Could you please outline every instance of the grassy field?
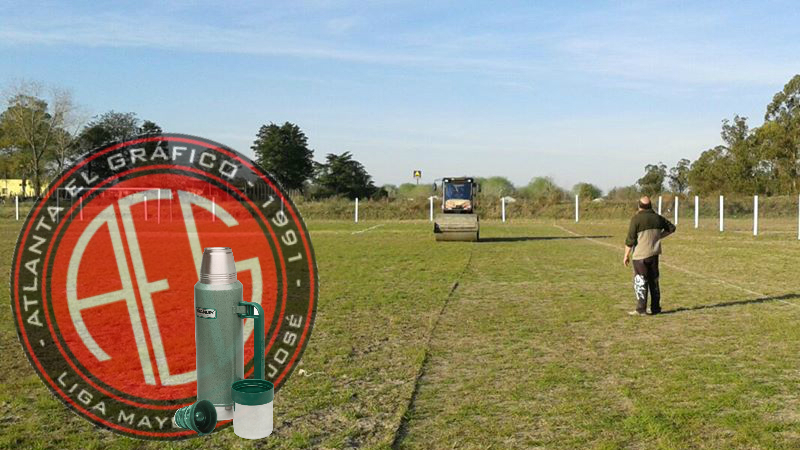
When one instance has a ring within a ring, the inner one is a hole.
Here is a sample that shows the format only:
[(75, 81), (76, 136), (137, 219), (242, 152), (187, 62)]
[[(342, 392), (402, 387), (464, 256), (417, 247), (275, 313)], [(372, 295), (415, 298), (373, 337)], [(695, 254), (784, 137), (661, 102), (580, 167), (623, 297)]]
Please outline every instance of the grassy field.
[[(662, 266), (663, 316), (631, 318), (624, 313), (634, 307), (630, 270), (621, 265), (621, 244), (627, 225), (622, 221), (569, 222), (565, 221), (483, 222), (481, 243), (434, 243), (428, 222), (309, 222), (319, 266), (321, 291), (316, 326), (300, 367), (276, 397), (275, 434), (257, 445), (266, 448), (667, 448), (800, 448), (800, 326), (800, 291), (795, 278), (798, 248), (796, 219), (763, 220), (761, 236), (751, 237), (752, 225), (747, 219), (726, 220), (726, 233), (718, 233), (716, 222), (706, 218), (698, 231), (682, 220), (677, 234), (666, 242)], [(7, 307), (0, 317), (0, 448), (205, 448), (209, 445), (249, 449), (254, 443), (238, 439), (231, 430), (197, 439), (167, 445), (124, 438), (98, 429), (74, 415), (52, 397), (25, 360)], [(19, 222), (0, 218), (0, 272), (7, 274)], [(0, 277), (0, 304), (10, 304), (6, 276)]]

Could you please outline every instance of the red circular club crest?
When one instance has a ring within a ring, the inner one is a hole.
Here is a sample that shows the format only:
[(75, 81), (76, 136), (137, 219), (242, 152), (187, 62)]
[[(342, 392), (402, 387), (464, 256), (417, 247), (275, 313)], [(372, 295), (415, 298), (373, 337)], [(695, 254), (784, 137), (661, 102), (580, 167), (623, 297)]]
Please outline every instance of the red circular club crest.
[[(316, 264), (308, 232), (296, 207), (272, 177), (242, 155), (217, 143), (189, 135), (162, 134), (142, 136), (93, 150), (57, 178), (33, 207), (19, 235), (11, 271), (11, 302), (20, 341), (34, 369), (54, 395), (81, 416), (109, 430), (137, 438), (171, 440), (196, 436), (193, 432), (172, 426), (173, 411), (196, 401), (196, 381), (193, 291), (204, 247), (232, 247), (239, 279), (244, 286), (244, 300), (260, 303), (265, 313), (265, 376), (279, 390), (296, 365), (311, 335), (318, 293)], [(245, 377), (253, 377), (253, 323), (248, 319), (245, 326)], [(221, 422), (217, 428), (229, 426), (231, 422)]]

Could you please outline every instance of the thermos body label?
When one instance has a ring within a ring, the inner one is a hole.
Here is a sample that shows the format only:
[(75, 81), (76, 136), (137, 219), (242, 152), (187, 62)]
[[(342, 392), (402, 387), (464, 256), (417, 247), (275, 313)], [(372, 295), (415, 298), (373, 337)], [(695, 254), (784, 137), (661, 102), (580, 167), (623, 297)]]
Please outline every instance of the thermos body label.
[(196, 310), (196, 316), (200, 318), (209, 319), (215, 319), (216, 317), (216, 309), (197, 307)]

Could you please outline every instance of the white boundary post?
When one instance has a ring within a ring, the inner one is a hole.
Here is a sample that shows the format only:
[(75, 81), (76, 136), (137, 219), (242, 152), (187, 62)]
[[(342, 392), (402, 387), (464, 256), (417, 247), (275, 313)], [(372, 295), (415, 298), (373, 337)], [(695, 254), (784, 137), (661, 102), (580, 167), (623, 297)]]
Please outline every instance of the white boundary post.
[(719, 231), (722, 232), (724, 231), (724, 196), (720, 194), (719, 199)]
[(434, 214), (433, 210), (434, 208), (434, 198), (433, 196), (429, 197), (430, 207), (429, 221), (433, 222), (433, 218)]
[(506, 219), (505, 199), (505, 197), (501, 197), (501, 212), (502, 222), (505, 223)]
[(758, 195), (755, 195), (754, 197), (753, 230), (753, 235), (756, 236), (758, 235), (758, 213), (759, 199)]
[(16, 214), (15, 212), (16, 220), (19, 221), (19, 197), (17, 196), (15, 196), (15, 208)]
[(575, 222), (578, 223), (579, 221), (579, 195), (576, 194), (575, 197)]
[(358, 212), (359, 200), (356, 196), (355, 201), (355, 212), (354, 219), (355, 223), (358, 223)]
[(679, 197), (676, 195), (674, 198), (674, 224), (676, 225), (678, 224), (679, 216), (678, 209), (679, 211)]
[(694, 197), (694, 228), (697, 229), (699, 225), (699, 198), (696, 194)]
[(657, 211), (660, 216), (662, 213), (662, 196), (659, 196), (658, 199), (658, 211)]

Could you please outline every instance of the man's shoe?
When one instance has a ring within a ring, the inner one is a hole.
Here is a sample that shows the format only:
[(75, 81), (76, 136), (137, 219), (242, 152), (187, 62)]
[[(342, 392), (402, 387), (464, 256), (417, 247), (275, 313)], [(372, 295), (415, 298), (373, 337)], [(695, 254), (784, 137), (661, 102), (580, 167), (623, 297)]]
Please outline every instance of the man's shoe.
[(628, 312), (628, 315), (635, 316), (646, 316), (646, 313), (634, 310)]

